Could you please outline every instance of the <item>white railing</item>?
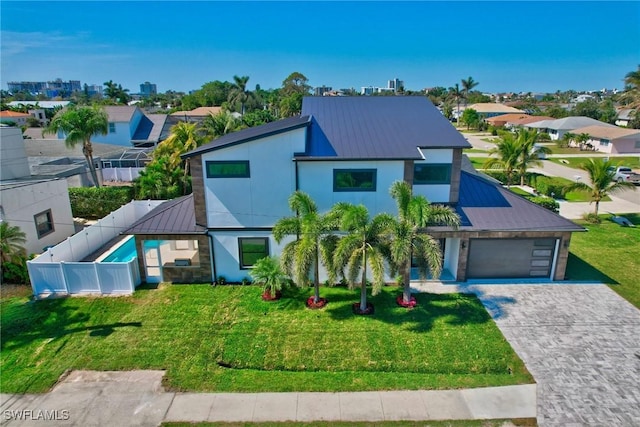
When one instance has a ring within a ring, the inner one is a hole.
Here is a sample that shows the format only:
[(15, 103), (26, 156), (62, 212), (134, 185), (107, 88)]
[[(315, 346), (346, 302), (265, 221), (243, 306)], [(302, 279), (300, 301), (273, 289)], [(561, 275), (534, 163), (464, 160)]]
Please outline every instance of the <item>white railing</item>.
[(54, 293), (63, 294), (96, 293), (105, 294), (132, 293), (136, 286), (140, 284), (140, 275), (137, 258), (125, 263), (79, 262), (84, 258), (98, 250), (132, 224), (164, 201), (133, 201), (106, 216), (93, 225), (86, 228), (46, 251), (27, 263), (30, 278), (34, 295), (50, 294)]

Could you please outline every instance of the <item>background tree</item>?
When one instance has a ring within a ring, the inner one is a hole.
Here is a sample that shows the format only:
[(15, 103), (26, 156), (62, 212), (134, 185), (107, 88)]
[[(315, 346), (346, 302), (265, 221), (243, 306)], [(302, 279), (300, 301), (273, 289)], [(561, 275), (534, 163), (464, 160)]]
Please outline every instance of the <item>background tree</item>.
[(591, 138), (589, 134), (587, 133), (582, 133), (578, 135), (576, 135), (574, 140), (579, 144), (580, 148), (581, 151), (587, 149), (592, 146), (589, 142)]
[(52, 133), (56, 134), (60, 131), (64, 133), (65, 137), (65, 144), (68, 148), (72, 148), (79, 143), (82, 143), (82, 151), (90, 171), (93, 180), (96, 187), (100, 186), (93, 159), (93, 148), (90, 140), (93, 135), (106, 135), (108, 132), (108, 116), (104, 109), (97, 106), (90, 107), (82, 106), (77, 107), (72, 105), (66, 109), (59, 112), (51, 121), (42, 133)]
[(131, 97), (128, 94), (129, 90), (122, 87), (121, 84), (117, 84), (110, 80), (109, 81), (102, 83), (106, 86), (104, 92), (106, 97), (116, 104), (120, 104), (127, 105)]
[(210, 115), (203, 120), (201, 127), (204, 134), (207, 139), (214, 139), (226, 134), (239, 130), (242, 126), (242, 121), (233, 116), (229, 111), (222, 111), (218, 113)]
[(410, 289), (411, 261), (413, 256), (416, 259), (419, 273), (421, 278), (426, 278), (428, 272), (431, 272), (433, 278), (437, 279), (440, 275), (442, 267), (442, 252), (438, 241), (424, 231), (424, 227), (431, 225), (445, 225), (457, 228), (460, 223), (460, 218), (450, 207), (430, 204), (424, 196), (418, 195), (413, 195), (411, 186), (406, 181), (396, 181), (391, 185), (390, 194), (396, 202), (399, 216), (392, 226), (393, 231), (390, 246), (390, 254), (394, 264), (403, 278), (403, 302), (408, 304), (411, 298)]
[(575, 140), (576, 136), (576, 135), (570, 132), (566, 132), (563, 136), (563, 137), (558, 139), (557, 142), (557, 146), (560, 148), (568, 147), (571, 143), (571, 142)]
[(319, 288), (320, 284), (319, 273), (320, 263), (324, 264), (332, 279), (334, 275), (334, 269), (332, 265), (332, 255), (336, 245), (337, 238), (333, 233), (337, 228), (337, 222), (335, 216), (328, 214), (320, 214), (316, 204), (308, 194), (297, 190), (289, 199), (289, 207), (297, 216), (280, 219), (275, 225), (272, 232), (276, 241), (280, 243), (285, 236), (296, 235), (297, 239), (286, 244), (282, 252), (282, 263), (285, 270), (293, 277), (296, 284), (301, 287), (306, 287), (313, 268), (314, 303), (318, 303), (320, 299)]
[(463, 112), (462, 116), (460, 120), (463, 124), (466, 124), (467, 128), (474, 127), (478, 126), (480, 122), (480, 117), (476, 110), (470, 108), (466, 108)]
[(308, 79), (301, 73), (297, 72), (293, 72), (282, 82), (281, 97), (279, 104), (281, 117), (286, 117), (295, 115), (301, 113), (302, 101), (304, 96), (310, 95), (311, 86), (308, 83)]
[(220, 106), (229, 99), (229, 95), (233, 87), (233, 84), (227, 81), (217, 81), (208, 82), (202, 85), (200, 89), (188, 95), (182, 96), (181, 105), (184, 110), (190, 110), (204, 106)]
[(483, 166), (488, 169), (503, 169), (507, 179), (507, 188), (511, 185), (514, 172), (517, 168), (518, 164), (518, 158), (520, 154), (520, 149), (519, 145), (516, 141), (514, 135), (510, 133), (504, 133), (500, 136), (500, 140), (496, 144), (496, 146), (489, 151), (489, 155), (492, 156), (496, 155), (498, 157), (489, 157)]
[(456, 83), (454, 86), (449, 88), (449, 94), (450, 98), (454, 99), (456, 103), (457, 109), (456, 120), (459, 121), (460, 119), (460, 101), (464, 98), (464, 94), (462, 90), (460, 89), (459, 84)]
[(389, 256), (387, 251), (389, 231), (394, 220), (392, 216), (383, 213), (370, 218), (367, 208), (363, 205), (355, 205), (342, 202), (334, 206), (333, 211), (339, 219), (340, 229), (348, 234), (339, 239), (334, 253), (333, 264), (336, 270), (347, 269), (347, 280), (351, 288), (355, 287), (358, 280), (358, 274), (361, 273), (360, 286), (360, 297), (359, 310), (363, 313), (367, 311), (367, 273), (370, 266), (372, 274), (372, 295), (376, 295), (384, 284), (385, 260)]
[(519, 147), (520, 153), (518, 157), (516, 169), (518, 170), (520, 177), (520, 185), (524, 186), (527, 169), (532, 166), (542, 166), (540, 155), (543, 154), (551, 154), (551, 150), (547, 147), (542, 145), (536, 146), (539, 135), (540, 135), (536, 129), (529, 129), (523, 128), (516, 131), (516, 142)]
[(568, 187), (567, 191), (581, 189), (590, 191), (591, 202), (595, 202), (595, 207), (594, 214), (597, 219), (600, 201), (610, 194), (618, 192), (627, 189), (631, 189), (635, 190), (635, 186), (631, 183), (614, 181), (615, 171), (616, 166), (611, 160), (597, 159), (590, 158), (579, 167), (588, 173), (591, 186), (581, 182), (574, 183)]
[[(467, 78), (469, 79), (463, 79), (461, 80), (462, 88), (464, 93), (464, 97), (467, 101), (470, 93), (473, 88), (479, 85), (479, 82), (474, 81), (474, 80), (471, 76)], [(465, 106), (467, 105), (465, 100)]]
[(548, 107), (543, 111), (544, 115), (557, 119), (561, 118), (568, 117), (570, 113), (564, 108), (558, 105), (553, 105)]
[(7, 221), (2, 221), (0, 224), (0, 258), (3, 264), (7, 262), (12, 262), (16, 260), (21, 256), (27, 255), (23, 246), (26, 242), (26, 234), (17, 226), (11, 226)]
[(247, 102), (255, 97), (254, 93), (247, 89), (247, 84), (250, 76), (240, 76), (234, 75), (233, 78), (232, 88), (229, 93), (228, 98), (229, 103), (233, 106), (235, 112), (235, 105), (240, 103), (240, 111), (241, 115), (244, 115), (246, 111), (245, 107), (246, 107)]
[(628, 108), (640, 108), (640, 64), (637, 70), (630, 72), (626, 74), (624, 79), (625, 85), (625, 90), (620, 100), (625, 103)]

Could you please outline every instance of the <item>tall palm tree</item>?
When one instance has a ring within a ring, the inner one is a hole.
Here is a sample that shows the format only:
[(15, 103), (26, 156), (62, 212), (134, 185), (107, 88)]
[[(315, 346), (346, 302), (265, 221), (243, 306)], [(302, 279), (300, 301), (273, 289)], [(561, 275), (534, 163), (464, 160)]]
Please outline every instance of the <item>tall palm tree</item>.
[(640, 108), (640, 64), (637, 70), (629, 72), (625, 76), (625, 83), (626, 87), (621, 100), (625, 101), (629, 108)]
[(347, 280), (350, 287), (355, 287), (358, 280), (358, 274), (361, 273), (360, 286), (360, 299), (359, 308), (362, 313), (367, 312), (367, 273), (370, 266), (372, 273), (372, 294), (376, 295), (384, 284), (385, 262), (385, 249), (388, 245), (389, 234), (394, 220), (390, 214), (382, 213), (370, 218), (367, 208), (363, 205), (356, 205), (342, 202), (335, 205), (333, 210), (340, 219), (340, 230), (347, 233), (338, 241), (334, 255), (334, 268), (338, 269), (347, 268)]
[(65, 145), (69, 148), (73, 148), (77, 143), (82, 143), (82, 151), (90, 171), (93, 180), (96, 187), (100, 186), (97, 176), (96, 170), (93, 159), (93, 148), (90, 140), (93, 135), (106, 135), (108, 132), (108, 115), (104, 110), (98, 106), (89, 107), (85, 106), (71, 106), (66, 109), (60, 111), (51, 121), (48, 126), (44, 129), (43, 134), (63, 132), (65, 136)]
[(240, 113), (243, 115), (245, 114), (245, 105), (248, 99), (251, 97), (252, 93), (246, 89), (247, 84), (250, 76), (240, 76), (234, 75), (233, 77), (234, 81), (233, 86), (229, 94), (229, 102), (232, 104), (240, 103), (241, 107)]
[(512, 179), (514, 172), (518, 166), (518, 158), (520, 155), (520, 147), (513, 134), (509, 133), (504, 133), (496, 144), (496, 146), (489, 151), (489, 156), (496, 155), (499, 157), (489, 157), (483, 166), (488, 169), (503, 169), (507, 179), (506, 183), (508, 187), (512, 184)]
[(216, 114), (212, 114), (205, 118), (202, 123), (202, 128), (206, 137), (207, 138), (214, 139), (226, 134), (233, 132), (240, 129), (242, 125), (242, 121), (233, 116), (229, 111), (222, 111)]
[(0, 258), (2, 262), (10, 262), (16, 259), (20, 255), (24, 255), (26, 252), (23, 246), (26, 242), (26, 234), (17, 226), (11, 226), (7, 221), (2, 221), (0, 224)]
[(471, 90), (475, 87), (479, 85), (479, 82), (474, 81), (474, 80), (471, 76), (467, 79), (462, 79), (461, 82), (463, 90), (465, 97), (465, 107), (466, 105), (466, 99), (468, 99), (469, 94)]
[(282, 251), (282, 263), (285, 270), (291, 275), (298, 286), (306, 286), (313, 268), (314, 304), (320, 300), (319, 289), (320, 284), (319, 273), (320, 262), (324, 264), (333, 280), (332, 254), (336, 244), (337, 238), (333, 233), (337, 228), (338, 224), (334, 214), (320, 214), (315, 203), (309, 195), (301, 191), (296, 191), (289, 197), (289, 207), (297, 216), (280, 219), (275, 225), (272, 232), (276, 241), (280, 243), (285, 236), (296, 235), (297, 239), (287, 244)]
[(542, 166), (540, 155), (543, 154), (551, 154), (551, 150), (545, 146), (535, 146), (539, 136), (537, 129), (529, 129), (523, 128), (516, 131), (516, 141), (520, 149), (520, 153), (517, 164), (517, 169), (520, 175), (520, 185), (524, 186), (525, 177), (527, 170), (530, 166)]
[(449, 88), (449, 96), (455, 99), (457, 108), (457, 114), (456, 119), (459, 123), (461, 117), (460, 116), (460, 101), (463, 97), (464, 99), (464, 94), (462, 90), (460, 88), (458, 83), (457, 82), (454, 86)]
[(591, 186), (581, 182), (578, 182), (568, 186), (567, 190), (581, 189), (590, 191), (591, 202), (595, 202), (595, 209), (594, 214), (598, 216), (599, 205), (600, 201), (608, 195), (614, 193), (627, 189), (631, 189), (635, 190), (635, 186), (631, 183), (625, 182), (618, 182), (613, 180), (615, 173), (615, 165), (611, 160), (597, 159), (590, 158), (584, 163), (579, 166), (588, 173)]
[(433, 278), (439, 277), (442, 267), (442, 252), (438, 241), (421, 229), (429, 225), (445, 225), (457, 228), (460, 223), (460, 218), (450, 207), (430, 204), (424, 196), (418, 195), (413, 195), (411, 186), (406, 181), (396, 181), (391, 186), (390, 193), (398, 208), (398, 217), (393, 226), (393, 236), (390, 246), (391, 257), (403, 278), (403, 302), (410, 303), (410, 269), (412, 256), (416, 259), (420, 276), (425, 279), (429, 270)]

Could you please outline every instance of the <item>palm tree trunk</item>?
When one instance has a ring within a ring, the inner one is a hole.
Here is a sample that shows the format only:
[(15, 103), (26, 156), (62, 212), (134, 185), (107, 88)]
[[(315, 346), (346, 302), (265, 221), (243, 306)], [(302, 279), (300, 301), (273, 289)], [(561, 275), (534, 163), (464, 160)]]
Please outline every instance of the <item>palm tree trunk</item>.
[(403, 302), (408, 303), (410, 302), (411, 295), (410, 288), (410, 280), (411, 270), (410, 263), (405, 263), (403, 267), (403, 273), (402, 271), (403, 281)]
[(316, 243), (315, 255), (314, 276), (314, 303), (316, 303), (317, 304), (320, 298), (319, 293), (319, 256), (317, 244)]
[(596, 200), (595, 203), (595, 214), (597, 218), (599, 207), (599, 200)]
[(367, 267), (366, 260), (367, 260), (366, 253), (366, 249), (363, 255), (363, 269), (361, 286), (360, 307), (360, 312), (365, 312), (367, 308), (367, 298), (366, 279)]
[(82, 150), (89, 168), (95, 187), (101, 187), (98, 179), (97, 174), (93, 160), (92, 153), (92, 147), (90, 141), (84, 141)]

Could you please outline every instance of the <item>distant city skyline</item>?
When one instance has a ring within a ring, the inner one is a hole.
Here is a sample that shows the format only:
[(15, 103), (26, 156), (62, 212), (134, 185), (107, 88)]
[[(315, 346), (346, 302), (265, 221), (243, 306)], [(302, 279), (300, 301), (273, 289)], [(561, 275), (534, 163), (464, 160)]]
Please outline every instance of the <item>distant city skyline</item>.
[(476, 89), (483, 92), (550, 92), (570, 90), (624, 89), (624, 75), (640, 64), (640, 2), (322, 2), (168, 2), (164, 1), (70, 2), (6, 1), (2, 1), (0, 52), (1, 89), (6, 90), (8, 81), (78, 80), (92, 86), (112, 80), (135, 93), (145, 81), (156, 85), (158, 92), (196, 90), (211, 80), (233, 81), (233, 75), (250, 76), (248, 87), (276, 88), (295, 70), (305, 75), (312, 87), (329, 86), (335, 89), (369, 86), (386, 87), (388, 81), (398, 77), (410, 91), (439, 86), (450, 87), (471, 76), (480, 84)]

